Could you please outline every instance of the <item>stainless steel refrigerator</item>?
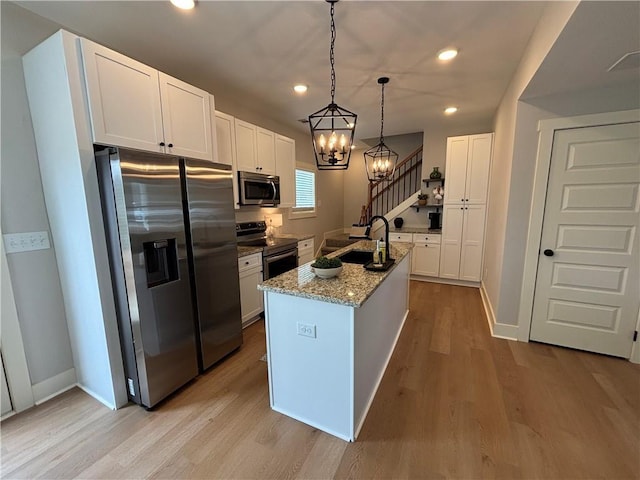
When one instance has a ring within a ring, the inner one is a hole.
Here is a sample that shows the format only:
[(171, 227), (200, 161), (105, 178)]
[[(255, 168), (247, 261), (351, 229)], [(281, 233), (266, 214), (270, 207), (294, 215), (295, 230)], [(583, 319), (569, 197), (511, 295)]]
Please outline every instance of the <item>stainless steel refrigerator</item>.
[(129, 397), (132, 401), (150, 408), (242, 344), (242, 337), (231, 167), (198, 160), (107, 147), (95, 152), (112, 277)]

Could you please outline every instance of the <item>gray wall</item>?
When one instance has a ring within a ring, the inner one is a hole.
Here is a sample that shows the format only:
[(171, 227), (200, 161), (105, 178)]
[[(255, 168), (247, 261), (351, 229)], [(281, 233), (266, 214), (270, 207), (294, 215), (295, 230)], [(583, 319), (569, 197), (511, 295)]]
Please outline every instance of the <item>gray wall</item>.
[(519, 66), (505, 93), (495, 117), (495, 136), (493, 162), (489, 189), (490, 193), (486, 232), (483, 283), (490, 306), (496, 316), (496, 322), (516, 326), (519, 307), (519, 287), (521, 283), (523, 242), (527, 232), (530, 204), (530, 194), (533, 182), (531, 172), (534, 167), (537, 147), (537, 132), (534, 127), (536, 116), (542, 115), (542, 110), (535, 110), (524, 107), (519, 108), (519, 98), (570, 18), (579, 3), (574, 1), (551, 3), (546, 7)]
[[(59, 28), (56, 24), (45, 20), (7, 2), (1, 2), (1, 86), (2, 120), (1, 143), (1, 214), (2, 230), (3, 234), (36, 231), (50, 231), (43, 195), (35, 143), (24, 83), (21, 56)], [(54, 245), (49, 250), (17, 253), (7, 255), (18, 316), (24, 343), (31, 382), (36, 384), (74, 367), (54, 249)]]

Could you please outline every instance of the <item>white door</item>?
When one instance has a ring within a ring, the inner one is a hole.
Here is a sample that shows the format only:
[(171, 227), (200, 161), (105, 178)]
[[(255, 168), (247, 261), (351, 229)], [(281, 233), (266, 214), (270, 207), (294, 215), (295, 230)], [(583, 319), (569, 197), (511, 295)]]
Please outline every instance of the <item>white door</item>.
[(0, 352), (0, 367), (1, 384), (0, 386), (1, 390), (0, 407), (1, 411), (0, 415), (3, 416), (13, 410), (7, 382), (4, 367), (4, 361)]
[(415, 244), (412, 254), (412, 269), (411, 273), (417, 275), (421, 275), (437, 277), (439, 273), (440, 251), (440, 245), (436, 244), (429, 244), (423, 243), (421, 244)]
[(271, 175), (276, 175), (275, 137), (275, 133), (257, 126), (256, 131), (256, 146), (257, 164), (259, 173)]
[(444, 200), (444, 204), (463, 202), (465, 197), (465, 185), (467, 173), (467, 158), (469, 146), (469, 136), (462, 136), (458, 137), (449, 137), (447, 140), (446, 163), (446, 186)]
[(459, 279), (460, 265), (461, 248), (464, 214), (464, 207), (460, 204), (458, 205), (445, 205), (443, 208), (443, 222), (441, 246), (439, 276), (443, 278), (455, 279)]
[(165, 145), (167, 153), (194, 158), (213, 161), (211, 134), (210, 98), (207, 92), (160, 72), (159, 77)]
[(464, 205), (464, 212), (462, 234), (460, 268), (459, 279), (469, 281), (479, 282), (481, 279), (481, 272), (483, 253), (483, 246), (485, 226), (485, 219), (486, 205), (471, 205)]
[(143, 64), (88, 40), (81, 38), (81, 45), (93, 136), (94, 143), (129, 147), (149, 151), (164, 152), (163, 141), (162, 118), (157, 70)]
[(257, 151), (256, 143), (257, 127), (249, 123), (235, 118), (236, 152), (237, 171), (258, 172), (256, 159)]
[(530, 338), (538, 341), (628, 358), (631, 354), (632, 340), (640, 304), (639, 283), (640, 258), (639, 254), (640, 206), (640, 122), (623, 124), (561, 130), (555, 132), (552, 150), (534, 301)]
[(215, 114), (215, 125), (217, 149), (217, 162), (222, 164), (233, 165), (235, 156), (235, 143), (234, 120), (232, 116), (216, 111)]
[(469, 138), (469, 147), (466, 178), (465, 193), (464, 197), (465, 203), (472, 204), (482, 204), (486, 203), (487, 199), (490, 166), (491, 162), (493, 141), (493, 133), (486, 134), (472, 135)]

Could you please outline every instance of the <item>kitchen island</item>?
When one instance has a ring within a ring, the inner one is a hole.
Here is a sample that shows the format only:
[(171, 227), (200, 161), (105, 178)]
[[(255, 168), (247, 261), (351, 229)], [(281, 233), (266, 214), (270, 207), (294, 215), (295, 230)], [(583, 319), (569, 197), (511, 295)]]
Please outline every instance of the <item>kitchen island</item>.
[[(373, 272), (365, 270), (362, 265), (345, 263), (340, 276), (330, 279), (316, 278), (308, 264), (261, 283), (259, 288), (264, 291), (270, 399), (272, 409), (348, 441), (354, 441), (363, 423), (388, 363), (408, 313), (409, 280), (411, 244), (394, 242), (391, 246), (391, 255), (396, 263), (386, 272)], [(361, 241), (328, 255), (333, 258), (352, 250), (374, 250), (374, 242)]]

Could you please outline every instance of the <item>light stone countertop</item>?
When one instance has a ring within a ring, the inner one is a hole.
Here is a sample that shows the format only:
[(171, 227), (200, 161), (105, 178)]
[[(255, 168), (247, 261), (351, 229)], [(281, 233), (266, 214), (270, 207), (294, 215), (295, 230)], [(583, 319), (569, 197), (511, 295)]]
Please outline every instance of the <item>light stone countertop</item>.
[[(262, 252), (263, 248), (262, 246), (242, 246), (238, 245), (238, 259), (252, 254)], [(302, 234), (279, 234), (275, 237), (277, 238), (298, 239), (296, 240), (301, 241), (314, 238), (316, 236), (312, 234), (300, 233)]]
[[(382, 272), (367, 271), (360, 264), (343, 263), (343, 269), (339, 276), (329, 279), (321, 279), (315, 276), (311, 269), (310, 264), (306, 264), (264, 282), (258, 286), (258, 290), (280, 293), (354, 307), (360, 307), (396, 267), (399, 262), (412, 250), (413, 244), (401, 242), (391, 242), (391, 256), (396, 262), (389, 270)], [(365, 250), (373, 252), (375, 248), (375, 242), (363, 240), (353, 244), (327, 255), (329, 258), (339, 256), (351, 250)]]
[(240, 258), (257, 253), (262, 253), (263, 247), (261, 246), (238, 246), (238, 258)]
[(409, 233), (414, 234), (412, 233), (423, 234), (440, 234), (442, 229), (431, 229), (427, 227), (422, 227), (404, 226), (400, 229), (391, 226), (390, 233)]
[(274, 237), (279, 238), (283, 238), (296, 239), (300, 241), (311, 239), (315, 237), (315, 235), (314, 234), (302, 233), (293, 233), (291, 234), (279, 233)]

